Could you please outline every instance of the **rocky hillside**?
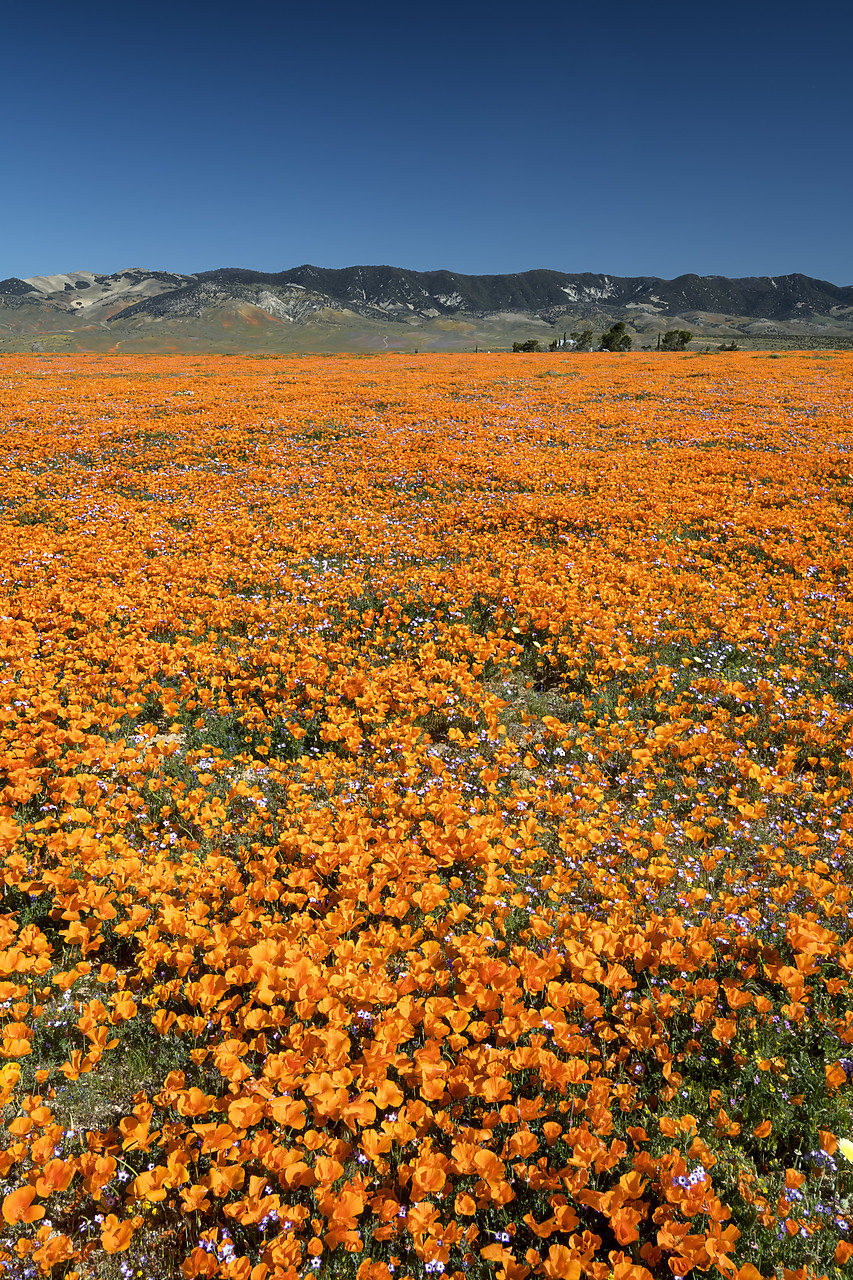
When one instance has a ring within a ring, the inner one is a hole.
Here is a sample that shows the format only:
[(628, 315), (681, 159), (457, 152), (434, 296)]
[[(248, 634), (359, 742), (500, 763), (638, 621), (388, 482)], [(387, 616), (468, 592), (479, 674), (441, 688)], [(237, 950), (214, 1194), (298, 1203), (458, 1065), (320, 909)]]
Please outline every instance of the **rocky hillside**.
[(359, 349), (418, 346), (422, 349), (481, 345), (507, 346), (512, 338), (534, 336), (544, 340), (578, 324), (604, 328), (618, 318), (625, 321), (640, 346), (676, 323), (691, 328), (699, 340), (717, 337), (853, 337), (853, 286), (842, 287), (799, 274), (735, 279), (686, 275), (670, 280), (536, 270), (510, 275), (469, 276), (447, 271), (419, 272), (379, 265), (330, 269), (305, 265), (275, 274), (234, 267), (183, 275), (135, 268), (104, 276), (85, 271), (0, 281), (0, 350), (23, 344), (99, 349), (112, 345), (130, 349), (232, 346), (244, 349)]
[(853, 286), (843, 288), (802, 275), (738, 279), (685, 275), (669, 282), (653, 277), (622, 277), (537, 270), (511, 275), (467, 276), (446, 271), (420, 272), (388, 267), (359, 267), (328, 269), (304, 266), (272, 276), (239, 269), (222, 269), (198, 275), (199, 282), (215, 284), (220, 289), (259, 284), (277, 288), (295, 286), (343, 303), (357, 311), (364, 308), (389, 314), (415, 312), (426, 316), (461, 312), (481, 316), (503, 312), (528, 312), (546, 320), (579, 308), (634, 309), (664, 315), (696, 311), (791, 321), (812, 313), (853, 315)]

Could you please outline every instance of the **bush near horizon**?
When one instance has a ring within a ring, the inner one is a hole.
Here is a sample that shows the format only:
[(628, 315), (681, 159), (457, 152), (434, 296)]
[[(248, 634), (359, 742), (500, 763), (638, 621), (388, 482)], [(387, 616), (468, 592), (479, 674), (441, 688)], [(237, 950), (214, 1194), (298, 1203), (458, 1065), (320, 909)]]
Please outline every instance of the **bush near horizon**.
[(666, 331), (660, 344), (660, 350), (667, 351), (684, 351), (692, 340), (693, 336), (692, 332), (685, 329), (676, 329)]
[(544, 355), (531, 365), (506, 356), (275, 358), (6, 357), (3, 362), (0, 764), (1, 1273), (11, 1280), (223, 1277), (227, 1280), (419, 1280), (423, 1275), (502, 1280), (843, 1279), (853, 1257), (853, 811), (851, 356)]

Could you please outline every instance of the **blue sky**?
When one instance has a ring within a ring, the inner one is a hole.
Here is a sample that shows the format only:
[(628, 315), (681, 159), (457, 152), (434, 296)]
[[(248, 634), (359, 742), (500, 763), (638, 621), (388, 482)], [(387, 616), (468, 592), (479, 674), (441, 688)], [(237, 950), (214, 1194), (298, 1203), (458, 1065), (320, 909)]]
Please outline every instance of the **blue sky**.
[(143, 266), (182, 272), (237, 265), (275, 271), (308, 262), (325, 267), (375, 263), (482, 274), (542, 268), (670, 277), (686, 272), (739, 276), (802, 272), (842, 284), (853, 284), (853, 109), (850, 88), (853, 4), (829, 0), (817, 5), (724, 0), (701, 6), (671, 0), (504, 3), (401, 3), (182, 2), (60, 4), (49, 0), (6, 14), (2, 80), (4, 196), (0, 208), (0, 277)]

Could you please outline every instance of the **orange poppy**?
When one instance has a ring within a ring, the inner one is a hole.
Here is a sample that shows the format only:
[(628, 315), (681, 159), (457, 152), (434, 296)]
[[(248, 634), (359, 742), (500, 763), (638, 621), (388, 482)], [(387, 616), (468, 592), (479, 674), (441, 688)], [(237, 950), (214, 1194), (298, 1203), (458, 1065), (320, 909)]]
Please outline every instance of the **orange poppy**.
[(105, 1253), (112, 1254), (125, 1251), (129, 1246), (134, 1233), (134, 1225), (128, 1221), (121, 1221), (113, 1214), (108, 1214), (101, 1227), (101, 1243)]

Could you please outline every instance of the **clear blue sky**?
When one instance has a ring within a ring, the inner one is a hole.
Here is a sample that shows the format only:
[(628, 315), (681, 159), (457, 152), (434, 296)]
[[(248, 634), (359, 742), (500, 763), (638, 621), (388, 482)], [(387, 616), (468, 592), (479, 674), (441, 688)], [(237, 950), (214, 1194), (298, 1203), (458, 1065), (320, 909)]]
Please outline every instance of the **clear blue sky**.
[(759, 0), (533, 2), (342, 3), (149, 1), (144, 3), (19, 3), (3, 17), (1, 278), (85, 269), (107, 273), (131, 265), (187, 272), (234, 265), (276, 271), (307, 262), (323, 266), (381, 264), (482, 274), (537, 268), (670, 277), (686, 272), (739, 276), (802, 272), (841, 284), (853, 284), (853, 4), (848, 0), (809, 4)]

